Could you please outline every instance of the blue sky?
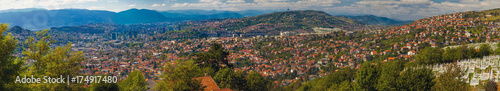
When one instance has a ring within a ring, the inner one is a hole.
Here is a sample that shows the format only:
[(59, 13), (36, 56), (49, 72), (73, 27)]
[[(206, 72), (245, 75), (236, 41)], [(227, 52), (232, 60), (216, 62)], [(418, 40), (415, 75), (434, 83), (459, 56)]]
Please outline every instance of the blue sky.
[(0, 0), (0, 10), (14, 9), (31, 8), (60, 9), (74, 8), (96, 10), (107, 10), (117, 12), (133, 8), (143, 9), (164, 10), (204, 9), (205, 10), (229, 10), (233, 11), (246, 10), (284, 10), (288, 9), (293, 10), (320, 10), (335, 15), (364, 15), (369, 14), (386, 17), (403, 20), (413, 20), (436, 15), (457, 12), (476, 10), (485, 10), (489, 9), (500, 8), (500, 0)]

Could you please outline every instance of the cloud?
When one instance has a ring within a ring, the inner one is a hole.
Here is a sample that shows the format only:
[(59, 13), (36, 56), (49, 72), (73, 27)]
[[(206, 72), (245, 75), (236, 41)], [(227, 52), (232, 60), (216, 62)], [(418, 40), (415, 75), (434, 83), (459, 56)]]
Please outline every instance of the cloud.
[(136, 3), (129, 5), (127, 6), (129, 7), (135, 7), (136, 5)]
[(55, 9), (59, 9), (60, 7), (60, 6), (72, 4), (82, 3), (89, 2), (94, 2), (98, 0), (0, 0), (0, 9), (14, 9), (31, 8), (38, 8)]
[(120, 2), (118, 0), (108, 0), (107, 2), (113, 3)]
[(225, 2), (229, 3), (244, 3), (246, 1), (242, 0), (229, 0)]
[(222, 0), (199, 0), (199, 2), (205, 3), (218, 2), (222, 2)]
[(166, 4), (155, 4), (151, 5), (151, 7), (155, 7), (166, 6)]
[(374, 5), (392, 4), (427, 4), (432, 3), (432, 1), (426, 0), (402, 0), (398, 1), (390, 0), (374, 0), (376, 1), (369, 0), (371, 1), (366, 0), (365, 1), (355, 2), (358, 4)]
[(251, 3), (249, 2), (247, 3), (246, 4), (244, 0), (230, 0), (226, 1), (218, 0), (200, 0), (199, 3), (176, 3), (171, 6), (171, 7), (180, 8), (210, 8), (216, 8), (224, 10), (237, 10), (258, 9), (284, 9), (288, 8), (297, 9), (307, 9), (311, 8), (322, 7), (333, 6), (333, 4), (337, 3), (341, 3), (341, 1), (337, 0), (306, 0), (298, 1), (278, 0), (253, 0), (255, 1)]

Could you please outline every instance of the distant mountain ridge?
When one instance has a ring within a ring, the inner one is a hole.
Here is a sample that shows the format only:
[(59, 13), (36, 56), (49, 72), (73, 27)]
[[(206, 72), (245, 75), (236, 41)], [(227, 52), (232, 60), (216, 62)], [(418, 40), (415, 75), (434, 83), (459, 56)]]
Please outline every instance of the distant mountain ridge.
[(218, 13), (210, 15), (203, 15), (199, 14), (195, 15), (190, 15), (177, 13), (159, 12), (154, 10), (142, 9), (131, 9), (119, 12), (114, 12), (102, 10), (73, 9), (48, 10), (44, 9), (32, 8), (24, 9), (4, 10), (0, 11), (0, 23), (8, 23), (12, 26), (20, 26), (27, 29), (36, 30), (48, 29), (52, 27), (71, 26), (83, 25), (87, 24), (98, 23), (104, 23), (127, 24), (147, 23), (162, 22), (182, 21), (191, 20), (200, 20), (218, 18), (238, 18), (245, 17), (237, 13), (232, 12), (228, 12)]
[(8, 29), (6, 32), (18, 34), (27, 33), (31, 33), (33, 32), (27, 29), (25, 29), (19, 26), (15, 26), (13, 27)]
[(353, 19), (358, 21), (363, 22), (367, 24), (374, 25), (402, 25), (407, 24), (413, 22), (411, 21), (404, 21), (392, 19), (384, 17), (381, 17), (373, 15), (362, 15), (360, 16), (343, 16), (345, 17)]
[(225, 31), (223, 30), (232, 31), (236, 31), (242, 33), (271, 33), (276, 34), (282, 31), (310, 32), (312, 32), (312, 28), (318, 27), (331, 28), (335, 27), (336, 28), (340, 28), (345, 29), (349, 28), (348, 26), (364, 25), (364, 23), (350, 19), (351, 18), (333, 16), (327, 13), (322, 11), (308, 10), (302, 10), (300, 11), (291, 11), (277, 12), (255, 16), (235, 19), (230, 19), (224, 20), (214, 25), (210, 24), (199, 24), (202, 26), (198, 26), (193, 30), (198, 31)]

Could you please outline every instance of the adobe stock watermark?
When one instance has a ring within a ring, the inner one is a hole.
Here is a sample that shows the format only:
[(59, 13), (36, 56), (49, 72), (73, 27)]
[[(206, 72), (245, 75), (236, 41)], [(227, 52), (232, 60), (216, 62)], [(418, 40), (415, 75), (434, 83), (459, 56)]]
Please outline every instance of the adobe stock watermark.
[(15, 83), (37, 84), (40, 83), (52, 83), (63, 84), (78, 83), (102, 83), (100, 82), (109, 83), (117, 83), (118, 79), (116, 76), (73, 76), (67, 75), (65, 76), (61, 75), (54, 77), (48, 76), (36, 77), (32, 75), (30, 76), (23, 75), (25, 76), (17, 76), (15, 80)]

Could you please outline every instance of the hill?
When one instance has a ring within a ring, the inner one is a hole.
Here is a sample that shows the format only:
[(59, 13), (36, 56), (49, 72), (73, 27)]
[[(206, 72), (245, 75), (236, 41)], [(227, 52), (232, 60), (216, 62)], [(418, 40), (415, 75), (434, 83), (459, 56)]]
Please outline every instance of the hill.
[(163, 14), (162, 15), (168, 18), (176, 19), (180, 21), (189, 20), (205, 20), (209, 19), (224, 18), (242, 18), (243, 16), (237, 13), (228, 12), (212, 14), (211, 15), (197, 14), (188, 14), (176, 13), (166, 12), (164, 11), (159, 13)]
[(221, 31), (223, 30), (234, 31), (242, 33), (273, 33), (275, 34), (280, 32), (278, 31), (285, 31), (308, 32), (312, 32), (312, 28), (317, 27), (321, 27), (330, 28), (334, 27), (336, 28), (347, 29), (352, 28), (351, 26), (361, 25), (362, 23), (349, 18), (332, 16), (322, 11), (304, 10), (302, 11), (294, 11), (278, 12), (267, 14), (250, 17), (235, 19), (229, 19), (219, 22), (209, 22), (196, 27), (194, 30), (203, 31)]
[(212, 15), (224, 13), (233, 13), (241, 15), (245, 17), (255, 16), (269, 13), (276, 12), (275, 10), (250, 10), (234, 11), (216, 10), (198, 10), (192, 9), (194, 10), (173, 10), (161, 11), (161, 13), (163, 12), (174, 13), (186, 15)]
[(145, 23), (162, 22), (171, 21), (175, 21), (174, 19), (170, 19), (164, 16), (158, 12), (153, 10), (141, 9), (129, 9), (129, 10), (118, 12), (113, 18), (114, 23), (121, 24), (126, 24)]
[(128, 24), (146, 23), (163, 22), (181, 21), (192, 20), (201, 20), (217, 18), (240, 18), (244, 16), (234, 12), (217, 12), (213, 14), (195, 14), (193, 15), (177, 13), (165, 12), (159, 12), (154, 10), (140, 9), (132, 9), (116, 13), (116, 12), (97, 10), (75, 9), (70, 9), (50, 10), (34, 8), (28, 8), (26, 9), (16, 9), (4, 10), (0, 11), (0, 22), (4, 23), (8, 23), (13, 26), (21, 26), (21, 27), (33, 30), (38, 30), (47, 29), (52, 27), (71, 26), (83, 25), (87, 24), (98, 23), (105, 23)]
[(411, 21), (406, 21), (396, 20), (384, 17), (380, 17), (373, 15), (363, 15), (361, 16), (345, 16), (345, 17), (353, 19), (367, 24), (374, 25), (402, 25), (407, 24), (413, 22)]
[(93, 23), (111, 23), (112, 21), (111, 17), (114, 16), (115, 12), (105, 11), (95, 10), (73, 9), (63, 9), (59, 10), (34, 10), (27, 12), (10, 12), (0, 13), (0, 22), (4, 23), (8, 23), (12, 25), (13, 26), (20, 26), (28, 29), (37, 30), (46, 29), (55, 26), (70, 26), (86, 24)]
[(16, 34), (20, 34), (27, 33), (27, 34), (32, 33), (32, 31), (25, 29), (24, 29), (19, 26), (15, 26), (11, 28), (6, 31), (7, 32)]

